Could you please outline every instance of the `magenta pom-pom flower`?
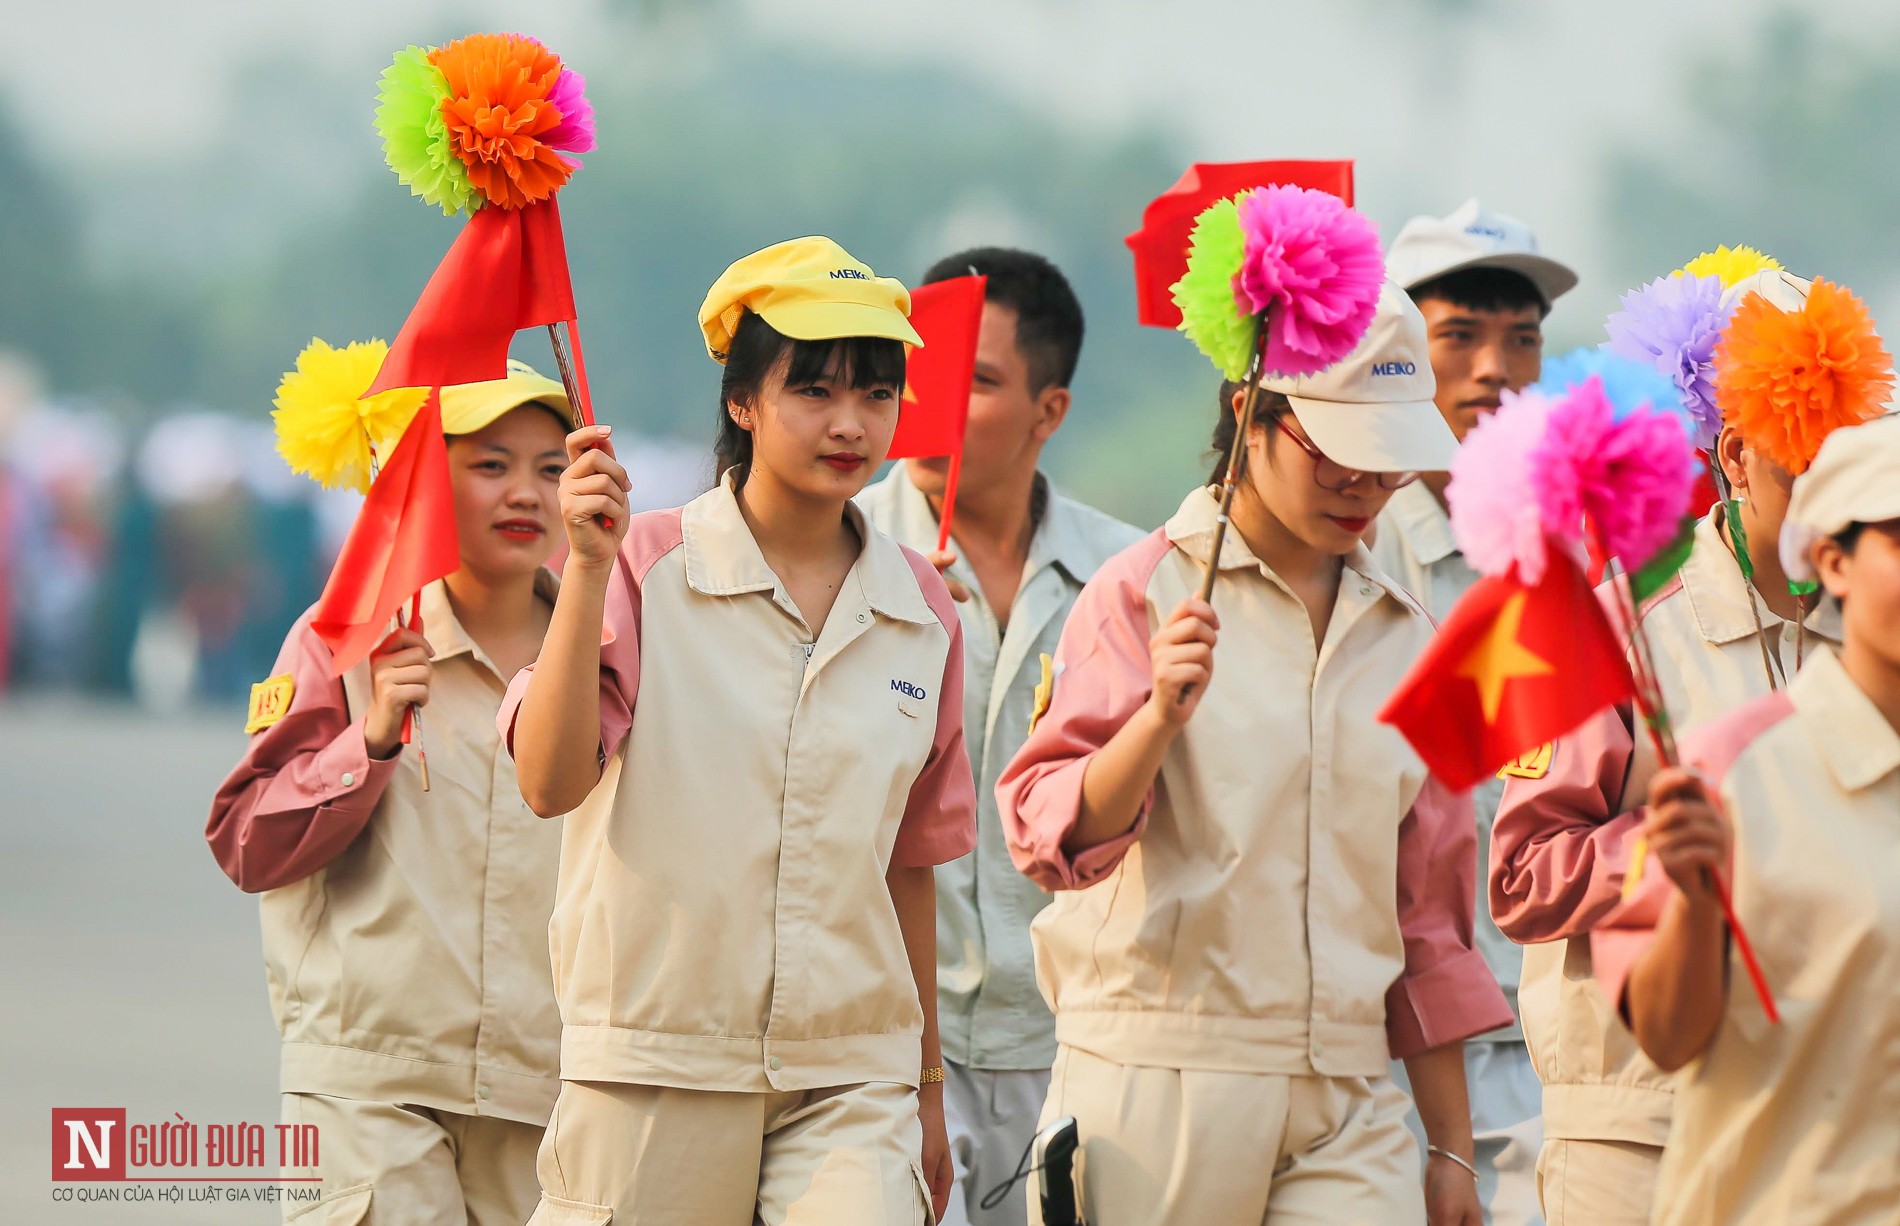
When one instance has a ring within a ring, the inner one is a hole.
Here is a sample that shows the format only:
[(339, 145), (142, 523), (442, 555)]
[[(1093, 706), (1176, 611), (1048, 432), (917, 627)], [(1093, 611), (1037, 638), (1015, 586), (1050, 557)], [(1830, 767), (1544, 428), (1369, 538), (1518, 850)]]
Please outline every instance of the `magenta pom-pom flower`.
[(1548, 415), (1544, 436), (1530, 452), (1530, 482), (1539, 506), (1539, 518), (1551, 533), (1579, 534), (1590, 524), (1599, 535), (1602, 549), (1632, 571), (1639, 568), (1674, 538), (1689, 507), (1698, 465), (1681, 417), (1663, 407), (1642, 406), (1620, 417), (1599, 376), (1591, 376), (1556, 403)]
[(1245, 246), (1242, 264), (1233, 282), (1239, 307), (1250, 315), (1268, 312), (1268, 336), (1263, 365), (1266, 372), (1291, 377), (1316, 373), (1345, 358), (1361, 341), (1375, 313), (1385, 270), (1373, 224), (1334, 195), (1316, 190), (1280, 185), (1252, 191), (1237, 203)]
[(562, 114), (560, 123), (545, 136), (546, 143), (566, 153), (586, 153), (596, 149), (596, 133), (593, 107), (585, 95), (585, 78), (580, 72), (564, 64), (549, 96), (549, 103)]
[(1500, 409), (1470, 432), (1453, 462), (1447, 497), (1454, 536), (1471, 566), (1487, 576), (1515, 572), (1520, 581), (1535, 585), (1545, 573), (1550, 549), (1582, 557), (1585, 532), (1594, 529), (1604, 550), (1634, 572), (1674, 539), (1687, 512), (1699, 467), (1682, 415), (1671, 405), (1643, 404), (1618, 410), (1600, 375), (1593, 374), (1558, 395), (1537, 389), (1505, 394)]

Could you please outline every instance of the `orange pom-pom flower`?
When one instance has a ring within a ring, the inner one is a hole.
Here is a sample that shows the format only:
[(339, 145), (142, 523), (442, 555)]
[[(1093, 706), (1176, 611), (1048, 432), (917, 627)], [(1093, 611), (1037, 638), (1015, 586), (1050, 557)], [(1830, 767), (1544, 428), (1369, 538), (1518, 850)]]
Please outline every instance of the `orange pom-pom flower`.
[(1784, 311), (1753, 292), (1739, 305), (1715, 352), (1716, 394), (1725, 424), (1738, 430), (1746, 441), (1793, 474), (1805, 472), (1826, 436), (1835, 429), (1879, 417), (1894, 387), (1893, 359), (1878, 337), (1866, 307), (1849, 289), (1817, 278), (1801, 311)]
[(469, 180), (490, 205), (513, 210), (550, 197), (565, 184), (575, 165), (557, 154), (546, 138), (562, 126), (563, 114), (549, 99), (563, 68), (559, 57), (535, 39), (513, 34), (475, 34), (435, 49), (429, 57), (448, 83), (449, 95), (441, 104), (452, 149), (467, 168)]

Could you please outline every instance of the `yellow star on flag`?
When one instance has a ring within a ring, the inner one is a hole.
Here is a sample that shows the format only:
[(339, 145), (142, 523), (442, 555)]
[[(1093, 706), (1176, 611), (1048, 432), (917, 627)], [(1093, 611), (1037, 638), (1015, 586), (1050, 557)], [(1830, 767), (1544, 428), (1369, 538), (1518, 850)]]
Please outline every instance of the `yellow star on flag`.
[(1479, 687), (1482, 709), (1487, 726), (1496, 722), (1506, 684), (1511, 679), (1552, 674), (1555, 670), (1551, 664), (1522, 645), (1517, 638), (1528, 593), (1521, 590), (1509, 597), (1490, 629), (1458, 666), (1456, 675), (1471, 679)]

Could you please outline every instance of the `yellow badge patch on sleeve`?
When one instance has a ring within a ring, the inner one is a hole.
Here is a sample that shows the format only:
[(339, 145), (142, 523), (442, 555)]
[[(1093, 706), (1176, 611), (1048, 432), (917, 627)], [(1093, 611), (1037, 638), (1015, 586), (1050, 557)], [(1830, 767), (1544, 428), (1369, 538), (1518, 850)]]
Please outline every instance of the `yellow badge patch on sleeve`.
[(247, 719), (244, 729), (246, 734), (253, 734), (272, 726), (287, 714), (294, 694), (294, 677), (290, 674), (281, 674), (255, 684), (251, 688)]
[(1032, 712), (1028, 730), (1033, 733), (1040, 720), (1050, 707), (1052, 701), (1056, 675), (1058, 671), (1051, 656), (1046, 653), (1040, 653), (1040, 666), (1041, 674), (1039, 682), (1035, 688)]
[(1543, 779), (1548, 773), (1553, 759), (1554, 744), (1548, 742), (1532, 750), (1524, 753), (1500, 769), (1497, 773), (1500, 779), (1516, 778), (1530, 780)]
[(1648, 855), (1647, 833), (1639, 833), (1632, 846), (1630, 864), (1627, 870), (1621, 896), (1626, 901), (1636, 893), (1641, 884)]

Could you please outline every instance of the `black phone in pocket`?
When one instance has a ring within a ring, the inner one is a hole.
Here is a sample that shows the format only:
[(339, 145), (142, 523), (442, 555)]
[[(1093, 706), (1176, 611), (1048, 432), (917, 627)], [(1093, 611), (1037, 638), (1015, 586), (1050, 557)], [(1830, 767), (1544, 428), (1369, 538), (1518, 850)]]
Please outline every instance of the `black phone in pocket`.
[(1075, 1172), (1075, 1156), (1079, 1145), (1077, 1120), (1071, 1116), (1064, 1116), (1038, 1132), (1032, 1142), (1032, 1168), (1039, 1173), (1041, 1226), (1085, 1226), (1079, 1212)]

